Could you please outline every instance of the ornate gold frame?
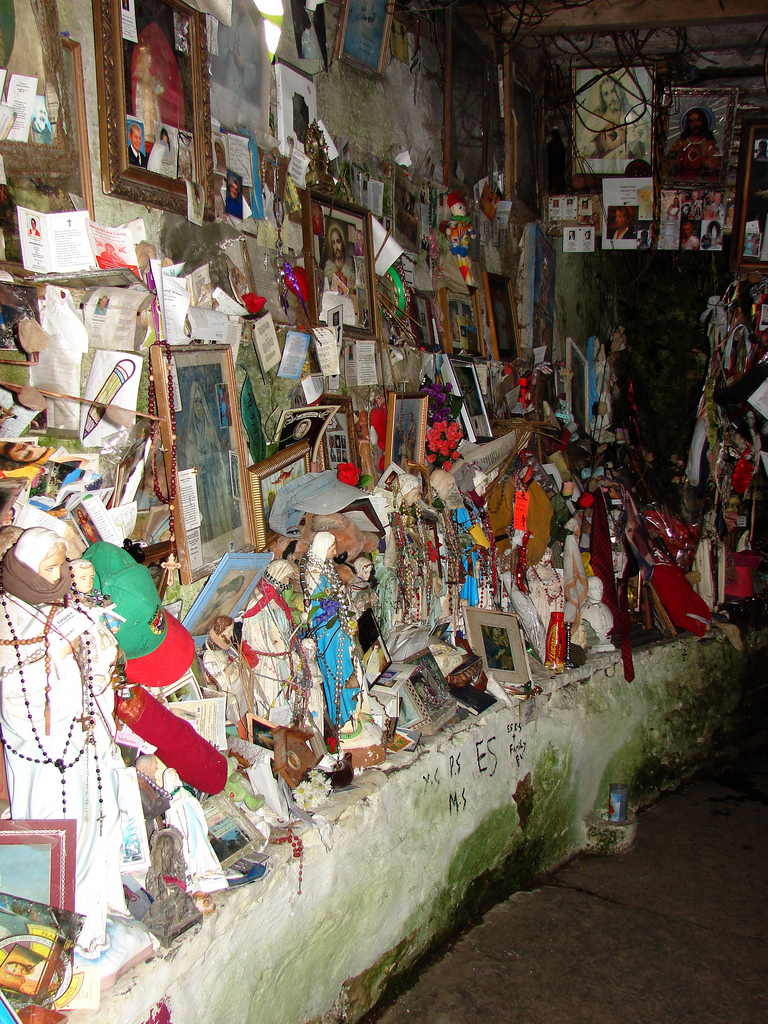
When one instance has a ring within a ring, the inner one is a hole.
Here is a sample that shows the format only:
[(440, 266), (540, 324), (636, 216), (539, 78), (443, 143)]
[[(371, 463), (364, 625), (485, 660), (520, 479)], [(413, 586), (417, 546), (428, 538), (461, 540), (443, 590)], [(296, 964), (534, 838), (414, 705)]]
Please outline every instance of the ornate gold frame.
[[(129, 166), (126, 136), (125, 75), (120, 9), (120, 0), (93, 0), (97, 90), (100, 113), (100, 129), (102, 184), (104, 192), (139, 204), (153, 206), (186, 216), (187, 210), (186, 186), (181, 178), (173, 180), (137, 167)], [(179, 0), (161, 0), (166, 6), (188, 15), (190, 28), (191, 83), (193, 107), (193, 132), (195, 144), (195, 179), (204, 189), (206, 197), (205, 217), (212, 220), (213, 182), (213, 161), (210, 116), (210, 99), (207, 81), (207, 50), (205, 16)]]
[(76, 157), (71, 130), (73, 114), (70, 110), (57, 8), (56, 4), (41, 0), (32, 0), (32, 9), (36, 19), (40, 40), (46, 81), (53, 83), (59, 102), (59, 110), (56, 137), (50, 145), (4, 141), (0, 141), (0, 153), (7, 174), (61, 174), (64, 167), (67, 174)]

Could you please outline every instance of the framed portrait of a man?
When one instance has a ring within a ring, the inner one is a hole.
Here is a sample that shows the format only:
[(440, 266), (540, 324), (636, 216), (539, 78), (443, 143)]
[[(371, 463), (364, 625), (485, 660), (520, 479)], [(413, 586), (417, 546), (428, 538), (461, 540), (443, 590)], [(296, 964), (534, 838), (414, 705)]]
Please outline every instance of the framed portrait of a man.
[(369, 337), (377, 333), (378, 319), (370, 212), (361, 207), (329, 200), (306, 189), (302, 194), (304, 249), (307, 260), (306, 269), (311, 283), (308, 307), (311, 319), (325, 321), (329, 310), (341, 306), (345, 333), (364, 332)]
[(623, 174), (630, 162), (640, 160), (650, 163), (652, 132), (652, 77), (645, 68), (635, 67), (616, 72), (610, 72), (592, 68), (576, 68), (573, 73), (573, 118), (574, 172), (586, 175)]

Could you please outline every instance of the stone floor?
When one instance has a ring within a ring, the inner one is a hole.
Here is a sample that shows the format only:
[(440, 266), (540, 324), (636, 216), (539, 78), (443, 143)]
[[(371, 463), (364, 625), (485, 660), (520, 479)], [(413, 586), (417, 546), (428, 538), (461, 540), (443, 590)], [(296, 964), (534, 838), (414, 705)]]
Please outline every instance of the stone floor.
[(620, 1024), (766, 1024), (768, 1014), (768, 747), (711, 776), (697, 779), (638, 815), (636, 840), (629, 850), (611, 857), (581, 856), (532, 891), (520, 892), (487, 913), (480, 923), (457, 938), (452, 947), (417, 975), (411, 988), (370, 1019), (381, 1024)]

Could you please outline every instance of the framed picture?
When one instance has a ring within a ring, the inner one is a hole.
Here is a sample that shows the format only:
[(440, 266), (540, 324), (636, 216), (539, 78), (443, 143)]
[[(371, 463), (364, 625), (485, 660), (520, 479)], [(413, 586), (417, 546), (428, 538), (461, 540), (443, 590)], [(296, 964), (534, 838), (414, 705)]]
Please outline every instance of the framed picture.
[(0, 141), (0, 152), (7, 175), (24, 174), (57, 175), (77, 162), (77, 157), (73, 133), (73, 116), (67, 91), (63, 52), (56, 3), (34, 3), (30, 0), (6, 0), (2, 7), (0, 41), (0, 67), (9, 70), (4, 87), (10, 92), (13, 88), (13, 74), (36, 78), (35, 94), (29, 96), (29, 105), (23, 114), (24, 100), (20, 94), (21, 130), (14, 124), (9, 134), (19, 133), (25, 137)]
[(768, 117), (744, 119), (742, 123), (733, 231), (731, 243), (731, 269), (735, 271), (765, 271), (768, 266), (768, 246), (765, 241), (768, 234)]
[(138, 780), (135, 768), (127, 768), (119, 777), (120, 819), (122, 831), (121, 873), (145, 873), (150, 865), (150, 852)]
[(77, 937), (82, 929), (84, 916), (0, 892), (0, 907), (5, 933), (0, 939), (0, 985), (11, 1004), (18, 1009), (28, 1006), (49, 1006), (66, 991), (71, 983), (71, 957)]
[(12, 895), (68, 911), (74, 911), (75, 884), (76, 822), (68, 819), (56, 820), (17, 819), (0, 821), (0, 874), (3, 890)]
[(263, 551), (276, 536), (268, 527), (269, 514), (278, 492), (288, 482), (294, 480), (310, 471), (310, 449), (307, 441), (301, 441), (292, 447), (248, 468), (249, 490), (251, 497), (256, 550)]
[(283, 451), (305, 439), (310, 447), (312, 461), (317, 462), (321, 444), (327, 425), (339, 408), (337, 404), (321, 405), (284, 410), (280, 418), (277, 431), (278, 452)]
[(588, 364), (586, 358), (572, 339), (567, 338), (566, 367), (570, 374), (570, 382), (566, 388), (566, 392), (573, 418), (584, 432), (588, 431), (590, 422), (589, 397), (589, 379)]
[(310, 190), (303, 190), (302, 194), (302, 208), (305, 267), (310, 280), (309, 311), (311, 320), (317, 323), (328, 310), (341, 305), (345, 336), (350, 331), (364, 332), (369, 336), (378, 332), (378, 326), (375, 276), (374, 272), (370, 212), (360, 207), (325, 199)]
[(369, 684), (374, 682), (378, 677), (391, 663), (391, 659), (372, 610), (368, 608), (362, 612), (357, 621), (358, 627), (358, 638), (366, 680)]
[(471, 289), (468, 296), (442, 288), (438, 292), (438, 298), (442, 311), (445, 330), (444, 337), (444, 347), (448, 354), (455, 353), (461, 355), (484, 355), (480, 310), (477, 291)]
[[(216, 345), (179, 346), (171, 348), (170, 363), (164, 348), (156, 344), (150, 347), (151, 368), (156, 388), (158, 413), (162, 418), (161, 429), (167, 479), (171, 478), (174, 448), (170, 436), (175, 433), (175, 529), (182, 584), (187, 584), (210, 574), (225, 553), (243, 549), (252, 542), (250, 511), (246, 498), (245, 455), (240, 424), (231, 347)], [(173, 410), (169, 405), (168, 373), (173, 381)], [(230, 414), (223, 419), (219, 412), (223, 399)]]
[(235, 618), (242, 610), (272, 558), (269, 553), (226, 553), (184, 617), (182, 624), (193, 636), (198, 643), (204, 642), (217, 617), (223, 614)]
[[(312, 74), (328, 68), (326, 27), (324, 4), (318, 4), (314, 10), (307, 10), (306, 0), (290, 0), (292, 28), (296, 50), (296, 57), (307, 73)], [(286, 18), (283, 24), (283, 34), (286, 34)], [(293, 64), (293, 56), (285, 58)]]
[(73, 191), (82, 199), (82, 208), (88, 210), (91, 219), (95, 218), (86, 110), (81, 45), (66, 36), (62, 36), (63, 58), (63, 65), (72, 118), (72, 139), (77, 152), (77, 162), (80, 186)]
[(453, 356), (445, 356), (441, 366), (441, 371), (446, 381), (453, 385), (452, 392), (460, 396), (464, 399), (461, 414), (468, 438), (472, 443), (492, 440), (492, 432), (475, 365), (472, 360)]
[(388, 392), (387, 427), (384, 460), (386, 466), (393, 462), (404, 467), (406, 461), (413, 461), (424, 465), (428, 407), (428, 398), (427, 394)]
[(202, 805), (208, 830), (208, 839), (223, 869), (228, 868), (243, 856), (254, 852), (265, 845), (265, 840), (246, 816), (231, 800), (221, 794), (208, 797)]
[(388, 0), (345, 0), (339, 20), (335, 48), (335, 55), (351, 65), (376, 77), (381, 77), (387, 60), (389, 39), (393, 13), (393, 7)]
[(511, 279), (483, 271), (483, 281), (493, 355), (496, 360), (514, 360), (521, 355), (519, 329), (516, 306)]
[[(212, 217), (213, 178), (212, 146), (205, 16), (179, 0), (142, 0), (134, 5), (137, 41), (123, 38), (121, 0), (94, 0), (95, 57), (101, 145), (102, 183), (104, 193), (145, 205), (157, 207), (187, 216), (187, 194), (183, 177), (190, 178), (202, 187), (206, 197), (206, 216)], [(165, 166), (172, 150), (178, 154), (178, 177)]]
[(298, 144), (298, 148), (303, 152), (307, 128), (316, 120), (317, 114), (316, 89), (313, 79), (283, 64), (277, 64), (275, 69), (276, 89), (277, 135), (282, 147), (287, 154), (290, 149), (291, 140)]
[(329, 394), (323, 394), (320, 400), (323, 404), (335, 403), (336, 411), (328, 422), (322, 438), (322, 454), (325, 468), (334, 470), (342, 463), (351, 463), (361, 469), (361, 462), (358, 446), (353, 406), (351, 397)]
[(705, 186), (724, 184), (730, 155), (734, 111), (739, 89), (729, 88), (717, 90), (673, 87), (662, 173), (664, 178), (674, 185), (689, 186), (693, 183), (700, 183)]
[(573, 122), (574, 172), (588, 175), (623, 174), (632, 160), (643, 160), (650, 163), (651, 157), (653, 87), (650, 73), (644, 67), (633, 67), (616, 73), (593, 68), (578, 68), (573, 70)]
[(525, 685), (531, 681), (530, 668), (519, 622), (516, 616), (504, 613), (488, 611), (477, 608), (466, 608), (464, 612), (471, 647), (474, 652), (482, 658), (484, 672), (491, 672), (499, 683), (506, 684)]
[(430, 296), (411, 290), (410, 297), (410, 308), (411, 328), (416, 344), (421, 348), (430, 351), (435, 348), (436, 340), (436, 331), (433, 318)]

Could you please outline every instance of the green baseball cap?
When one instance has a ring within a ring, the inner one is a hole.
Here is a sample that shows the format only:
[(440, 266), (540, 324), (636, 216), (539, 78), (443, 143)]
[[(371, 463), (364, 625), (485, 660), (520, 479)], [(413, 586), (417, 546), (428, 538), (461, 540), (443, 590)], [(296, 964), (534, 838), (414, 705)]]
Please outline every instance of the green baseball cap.
[(115, 637), (127, 660), (126, 673), (130, 680), (151, 686), (167, 685), (181, 677), (191, 664), (194, 656), (194, 641), (190, 633), (173, 617), (164, 610), (154, 582), (148, 568), (136, 562), (127, 551), (107, 542), (99, 541), (90, 546), (82, 556), (93, 564), (95, 575), (94, 586), (114, 602), (115, 610), (126, 621), (120, 623)]

